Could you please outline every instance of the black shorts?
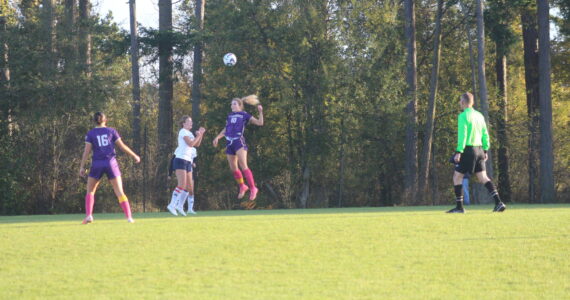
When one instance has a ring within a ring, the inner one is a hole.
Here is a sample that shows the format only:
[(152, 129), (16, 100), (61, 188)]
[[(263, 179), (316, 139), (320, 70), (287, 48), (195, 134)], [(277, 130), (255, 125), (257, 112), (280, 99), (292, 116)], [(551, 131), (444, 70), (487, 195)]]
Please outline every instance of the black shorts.
[(455, 171), (464, 174), (473, 174), (481, 172), (486, 171), (485, 160), (485, 153), (481, 146), (466, 146), (463, 153), (461, 155), (460, 162), (455, 165)]
[(173, 167), (171, 167), (175, 170), (180, 170), (178, 169), (184, 170), (187, 172), (192, 172), (192, 162), (179, 158), (174, 158), (173, 163)]

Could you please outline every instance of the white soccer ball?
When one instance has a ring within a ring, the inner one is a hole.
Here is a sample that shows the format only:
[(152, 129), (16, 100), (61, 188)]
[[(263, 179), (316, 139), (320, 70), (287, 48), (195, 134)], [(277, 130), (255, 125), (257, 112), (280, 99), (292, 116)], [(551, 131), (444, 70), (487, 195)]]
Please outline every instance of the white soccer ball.
[(224, 54), (223, 61), (226, 66), (234, 66), (237, 62), (237, 58), (235, 54), (231, 53)]

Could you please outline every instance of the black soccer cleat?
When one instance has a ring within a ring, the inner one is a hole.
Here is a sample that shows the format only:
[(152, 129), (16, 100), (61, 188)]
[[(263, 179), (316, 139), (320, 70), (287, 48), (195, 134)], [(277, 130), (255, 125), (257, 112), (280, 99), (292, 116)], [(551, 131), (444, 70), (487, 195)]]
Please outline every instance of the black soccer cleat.
[(494, 207), (493, 212), (502, 212), (506, 209), (506, 205), (502, 202), (500, 202)]
[(456, 207), (446, 212), (447, 213), (465, 213), (465, 210), (462, 208), (458, 208)]

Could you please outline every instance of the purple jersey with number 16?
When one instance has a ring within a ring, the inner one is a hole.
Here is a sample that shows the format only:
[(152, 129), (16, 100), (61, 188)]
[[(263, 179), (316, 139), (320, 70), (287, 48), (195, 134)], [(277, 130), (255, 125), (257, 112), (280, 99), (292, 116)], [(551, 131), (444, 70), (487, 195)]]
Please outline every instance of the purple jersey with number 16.
[(114, 128), (106, 127), (101, 127), (97, 128), (94, 128), (88, 132), (85, 138), (85, 142), (91, 144), (93, 152), (92, 164), (89, 176), (97, 179), (101, 178), (103, 174), (107, 174), (108, 179), (112, 179), (116, 177), (121, 176), (118, 164), (116, 160), (116, 155), (114, 147), (115, 142), (120, 138), (119, 134)]
[(115, 157), (116, 155), (114, 147), (115, 142), (120, 138), (119, 134), (114, 128), (106, 127), (92, 128), (87, 134), (85, 138), (85, 142), (89, 142), (92, 146), (93, 152), (93, 160), (109, 160)]

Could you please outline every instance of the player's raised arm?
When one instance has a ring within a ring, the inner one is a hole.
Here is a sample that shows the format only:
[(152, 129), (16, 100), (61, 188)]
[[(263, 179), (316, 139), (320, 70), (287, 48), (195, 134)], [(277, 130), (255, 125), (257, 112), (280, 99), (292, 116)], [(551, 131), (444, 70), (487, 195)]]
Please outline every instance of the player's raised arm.
[(256, 118), (252, 116), (250, 120), (251, 123), (258, 126), (262, 126), (264, 125), (263, 108), (261, 105), (257, 105), (257, 109), (259, 114), (258, 118)]
[(204, 135), (206, 131), (206, 129), (202, 127), (201, 126), (197, 132), (197, 134), (196, 141), (194, 147), (198, 147), (200, 146), (203, 139)]

